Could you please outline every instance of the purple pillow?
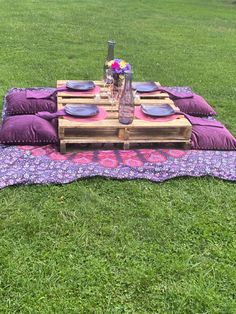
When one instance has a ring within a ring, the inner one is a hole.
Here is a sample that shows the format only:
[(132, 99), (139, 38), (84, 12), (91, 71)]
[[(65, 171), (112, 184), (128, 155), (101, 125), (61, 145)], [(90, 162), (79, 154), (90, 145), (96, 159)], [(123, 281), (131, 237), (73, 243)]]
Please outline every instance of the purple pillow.
[(191, 146), (193, 149), (208, 150), (236, 150), (236, 140), (234, 137), (220, 122), (212, 120), (209, 121), (209, 125), (207, 125), (206, 120), (202, 118), (203, 122), (201, 126), (200, 117), (197, 122), (192, 125)]
[(57, 110), (56, 97), (53, 97), (49, 99), (39, 99), (27, 98), (26, 95), (26, 89), (20, 89), (14, 88), (6, 97), (6, 114), (9, 115), (34, 114), (41, 111), (55, 112)]
[(216, 115), (216, 112), (214, 110), (207, 102), (202, 96), (195, 94), (194, 93), (192, 98), (172, 99), (173, 100), (175, 105), (183, 112), (194, 116), (211, 116)]
[(58, 143), (58, 137), (55, 126), (48, 121), (34, 115), (19, 115), (17, 116), (10, 116), (5, 119), (3, 123), (2, 127), (0, 131), (0, 143), (5, 144), (12, 144), (16, 145), (17, 144), (22, 145), (20, 144), (29, 145), (39, 145)]

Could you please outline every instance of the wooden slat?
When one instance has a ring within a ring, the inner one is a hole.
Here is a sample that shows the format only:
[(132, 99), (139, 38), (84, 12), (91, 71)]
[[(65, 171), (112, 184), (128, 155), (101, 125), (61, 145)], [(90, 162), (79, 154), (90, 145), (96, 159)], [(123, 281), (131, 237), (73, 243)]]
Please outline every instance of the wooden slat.
[[(60, 103), (65, 104), (88, 104), (107, 105), (111, 105), (111, 101), (107, 99), (91, 98), (81, 98), (61, 97), (59, 97), (63, 99), (60, 102)], [(154, 105), (156, 106), (164, 104), (168, 104), (170, 105), (177, 110), (178, 109), (174, 104), (172, 100), (168, 99), (144, 99), (139, 100), (135, 99), (135, 105), (146, 104)]]
[[(109, 136), (111, 137), (101, 138), (82, 138), (78, 137), (74, 138), (70, 138), (62, 140), (61, 139), (61, 143), (66, 144), (70, 144), (89, 143), (122, 143), (126, 142), (122, 139), (120, 139), (114, 136)], [(126, 141), (132, 143), (187, 143), (191, 142), (189, 140), (181, 139), (144, 139), (138, 139), (132, 140), (133, 139)]]
[(65, 143), (69, 143), (73, 144), (80, 143), (122, 143), (125, 141), (122, 139), (117, 138), (119, 137), (113, 136), (106, 136), (105, 138), (103, 137), (95, 137), (91, 138), (85, 137), (79, 137), (79, 136), (75, 138), (70, 138), (64, 139), (60, 142)]
[(184, 128), (177, 128), (179, 129), (173, 128), (151, 129), (136, 129), (132, 130), (128, 129), (119, 129), (117, 135), (117, 130), (114, 129), (109, 131), (101, 129), (82, 129), (80, 130), (76, 129), (72, 130), (70, 129), (68, 133), (66, 129), (65, 136), (61, 140), (76, 139), (87, 139), (88, 141), (92, 140), (96, 142), (97, 139), (102, 139), (105, 141), (109, 138), (116, 138), (120, 140), (144, 140), (142, 141), (163, 140), (167, 139), (174, 140), (190, 140), (186, 137)]
[[(109, 127), (118, 128), (127, 128), (127, 125), (122, 124), (116, 119), (106, 119), (98, 121), (89, 122), (89, 123), (84, 122), (72, 121), (65, 119), (59, 119), (60, 126), (66, 128), (105, 128)], [(136, 119), (133, 122), (133, 123), (128, 126), (130, 129), (139, 127), (150, 128), (163, 128), (173, 126), (178, 128), (179, 127), (191, 127), (191, 125), (187, 119), (185, 119), (181, 114), (180, 117), (177, 119), (171, 121), (159, 122), (152, 122)]]
[(166, 93), (161, 93), (157, 92), (157, 93), (150, 94), (148, 95), (147, 93), (143, 94), (142, 93), (138, 93), (138, 96), (141, 98), (167, 98), (170, 96)]
[[(64, 85), (69, 81), (75, 81), (79, 82), (84, 81), (88, 81), (86, 80), (75, 80), (71, 79), (73, 80), (57, 80), (57, 87), (63, 86)], [(100, 86), (104, 86), (104, 82), (101, 80), (92, 80), (96, 85)], [(158, 85), (162, 85), (158, 82), (154, 82)]]
[(64, 97), (62, 101), (62, 104), (95, 104), (99, 105), (100, 104), (104, 105), (108, 105), (112, 103), (107, 99), (103, 99), (87, 98), (66, 98)]
[(163, 104), (167, 104), (174, 105), (173, 101), (169, 99), (139, 99), (141, 100), (135, 99), (135, 104), (139, 105), (142, 104), (159, 105)]
[(56, 93), (59, 95), (57, 96), (66, 97), (72, 97), (74, 96), (80, 98), (78, 97), (83, 98), (94, 98), (95, 96), (95, 94), (93, 93), (88, 93), (78, 96), (73, 95), (73, 92), (69, 92), (70, 91), (66, 92), (60, 92)]

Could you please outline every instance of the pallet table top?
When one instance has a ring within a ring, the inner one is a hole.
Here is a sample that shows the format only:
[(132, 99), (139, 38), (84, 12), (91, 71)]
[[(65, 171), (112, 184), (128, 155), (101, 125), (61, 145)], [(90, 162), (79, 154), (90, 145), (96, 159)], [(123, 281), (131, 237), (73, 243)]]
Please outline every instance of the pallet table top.
[[(153, 142), (158, 143), (179, 143), (188, 144), (191, 134), (191, 124), (183, 115), (179, 115), (177, 119), (163, 122), (144, 121), (135, 117), (132, 124), (126, 125), (119, 123), (118, 118), (118, 107), (111, 104), (108, 95), (108, 87), (104, 86), (104, 82), (100, 81), (94, 81), (95, 84), (100, 87), (100, 91), (96, 94), (87, 92), (78, 96), (74, 91), (59, 91), (57, 97), (58, 109), (62, 108), (67, 104), (95, 104), (104, 108), (108, 112), (107, 117), (103, 120), (86, 123), (82, 122), (67, 120), (60, 116), (58, 125), (61, 151), (65, 151), (65, 145), (71, 143), (123, 143), (125, 148), (129, 148), (129, 143)], [(139, 106), (142, 104), (159, 105), (167, 103), (176, 111), (179, 111), (167, 93), (152, 93), (149, 95), (145, 94), (144, 96), (141, 94), (135, 96), (135, 105)], [(57, 87), (65, 86), (67, 82), (66, 80), (58, 80)]]

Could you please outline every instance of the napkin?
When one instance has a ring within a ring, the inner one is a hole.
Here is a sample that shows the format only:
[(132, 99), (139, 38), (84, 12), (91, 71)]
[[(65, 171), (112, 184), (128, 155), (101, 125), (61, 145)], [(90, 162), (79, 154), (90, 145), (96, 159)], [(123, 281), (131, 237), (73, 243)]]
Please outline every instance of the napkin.
[(43, 99), (48, 99), (55, 95), (57, 92), (61, 91), (68, 92), (68, 94), (74, 93), (73, 94), (74, 96), (78, 96), (93, 95), (98, 94), (100, 91), (100, 87), (96, 85), (94, 89), (84, 91), (74, 90), (69, 89), (65, 86), (62, 86), (57, 88), (49, 90), (50, 91), (45, 91), (45, 89), (28, 89), (26, 92), (26, 98)]
[(49, 121), (55, 118), (57, 118), (61, 116), (65, 116), (66, 114), (65, 110), (63, 109), (59, 109), (61, 110), (56, 111), (58, 112), (52, 113), (45, 111), (43, 111), (36, 113), (36, 117), (37, 116), (44, 119)]
[(158, 86), (158, 91), (164, 92), (168, 93), (171, 97), (172, 98), (176, 99), (177, 98), (192, 98), (194, 94), (191, 88), (186, 86), (187, 87), (174, 86), (172, 87)]
[(204, 118), (192, 116), (182, 112), (179, 112), (179, 114), (183, 114), (188, 120), (192, 125), (205, 126), (209, 126), (213, 127), (222, 128), (224, 127), (220, 122), (212, 118)]
[(52, 88), (51, 90), (45, 91), (45, 89), (36, 89), (38, 90), (31, 89), (27, 89), (26, 94), (26, 98), (43, 99), (51, 98), (56, 92), (61, 91), (65, 91), (67, 90), (66, 86), (62, 86), (64, 87), (56, 88)]

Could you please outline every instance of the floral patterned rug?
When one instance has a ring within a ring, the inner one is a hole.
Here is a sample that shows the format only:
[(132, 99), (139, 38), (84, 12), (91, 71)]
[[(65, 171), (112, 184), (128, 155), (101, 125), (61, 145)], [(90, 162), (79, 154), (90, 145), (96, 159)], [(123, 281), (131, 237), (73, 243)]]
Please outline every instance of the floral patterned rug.
[(0, 145), (0, 188), (4, 188), (8, 186), (22, 184), (26, 185), (33, 184), (62, 184), (71, 182), (78, 179), (99, 176), (120, 179), (146, 179), (157, 182), (162, 182), (169, 179), (177, 177), (193, 177), (210, 176), (232, 181), (236, 181), (236, 151), (212, 151), (190, 150), (166, 149), (154, 148), (150, 149), (120, 150), (85, 150), (75, 153), (60, 154), (55, 146), (49, 145), (41, 147), (35, 146), (6, 146)]

